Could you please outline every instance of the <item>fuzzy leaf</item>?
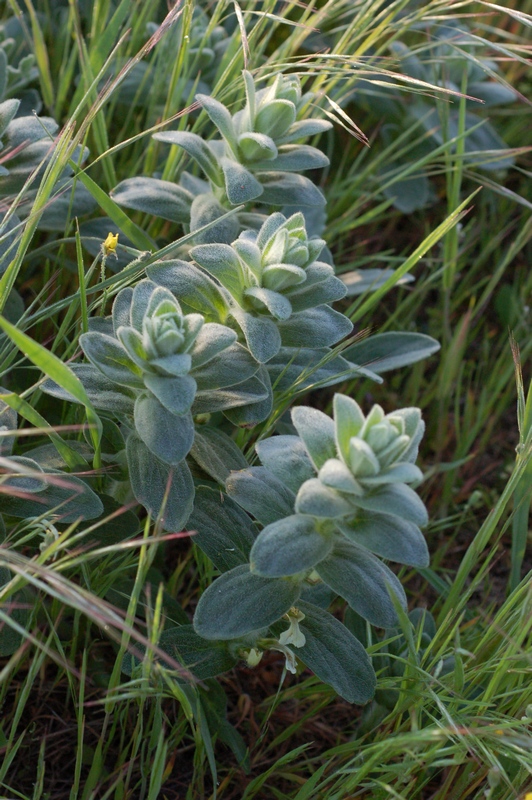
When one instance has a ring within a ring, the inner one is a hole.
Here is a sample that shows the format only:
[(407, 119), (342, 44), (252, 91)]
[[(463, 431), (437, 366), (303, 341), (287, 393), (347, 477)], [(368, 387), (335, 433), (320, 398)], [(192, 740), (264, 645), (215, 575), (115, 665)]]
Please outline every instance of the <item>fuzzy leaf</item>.
[(368, 377), (381, 384), (383, 379), (366, 369), (353, 364), (339, 356), (334, 356), (331, 350), (327, 348), (315, 349), (281, 347), (277, 354), (270, 359), (267, 366), (271, 379), (277, 390), (292, 390), (296, 385), (299, 392), (319, 384), (320, 387), (331, 386), (349, 379), (361, 377)]
[(346, 358), (371, 367), (372, 370), (378, 374), (412, 364), (429, 357), (440, 349), (440, 344), (434, 339), (424, 334), (401, 332), (388, 332), (371, 336), (348, 347), (343, 353)]
[(226, 646), (220, 642), (209, 642), (196, 633), (192, 625), (182, 625), (178, 627), (167, 628), (161, 635), (158, 645), (162, 650), (175, 659), (192, 672), (195, 677), (200, 680), (205, 680), (216, 676), (231, 669), (237, 664), (237, 659), (230, 654)]
[(215, 154), (209, 145), (199, 136), (193, 133), (182, 131), (168, 131), (154, 134), (152, 138), (165, 143), (182, 147), (189, 155), (193, 157), (209, 179), (217, 186), (223, 186), (223, 176)]
[(253, 573), (271, 578), (293, 575), (307, 570), (313, 567), (327, 556), (332, 547), (332, 537), (321, 534), (316, 528), (316, 520), (312, 517), (296, 514), (272, 523), (264, 528), (253, 545), (250, 556), (250, 568)]
[(75, 217), (81, 217), (96, 210), (97, 204), (90, 192), (81, 184), (73, 185), (72, 179), (62, 179), (55, 185), (53, 194), (39, 220), (38, 226), (40, 230), (64, 233), (66, 222)]
[(367, 489), (390, 483), (410, 483), (422, 481), (423, 474), (417, 466), (408, 462), (399, 462), (385, 469), (377, 475), (373, 477), (368, 477), (364, 478), (364, 485)]
[(231, 472), (245, 469), (249, 466), (240, 449), (231, 438), (221, 430), (203, 425), (198, 427), (195, 434), (194, 441), (191, 451), (191, 455), (201, 468), (210, 476), (223, 485)]
[(254, 169), (275, 170), (286, 172), (297, 172), (325, 167), (330, 163), (328, 157), (320, 150), (309, 145), (291, 144), (286, 144), (281, 147), (276, 158), (270, 161), (264, 161), (254, 164)]
[(162, 262), (156, 262), (146, 269), (150, 279), (156, 283), (167, 288), (180, 298), (180, 302), (184, 303), (197, 312), (201, 313), (210, 318), (224, 320), (227, 313), (227, 304), (221, 289), (205, 272), (194, 265), (180, 260), (171, 260)]
[[(430, 206), (433, 201), (433, 195), (430, 182), (426, 173), (421, 171), (402, 179), (397, 179), (390, 185), (386, 185), (389, 180), (389, 174), (387, 169), (385, 174), (381, 175), (381, 182), (385, 184), (382, 189), (383, 196), (392, 201), (395, 208), (405, 214), (411, 214), (415, 211)], [(389, 164), (388, 168), (391, 169), (396, 168), (396, 164)]]
[(255, 162), (267, 162), (276, 157), (278, 152), (275, 143), (271, 137), (261, 133), (249, 132), (244, 132), (238, 138), (238, 147), (241, 155), (244, 161), (254, 166)]
[(87, 484), (75, 476), (56, 470), (47, 470), (43, 475), (42, 482), (45, 488), (30, 498), (24, 498), (2, 493), (2, 512), (9, 515), (24, 518), (32, 516), (39, 516), (53, 510), (59, 517), (61, 522), (71, 523), (81, 519), (89, 520), (99, 517), (103, 510), (103, 504), (99, 498)]
[(208, 362), (222, 351), (229, 347), (237, 340), (237, 333), (225, 326), (215, 323), (208, 323), (203, 325), (196, 339), (191, 353), (192, 359), (192, 369), (195, 370)]
[(329, 305), (321, 305), (316, 308), (312, 308), (292, 315), (288, 320), (279, 322), (279, 329), (284, 346), (295, 347), (327, 347), (332, 346), (351, 333), (353, 325), (349, 319), (341, 313), (334, 310)]
[(276, 325), (273, 321), (267, 317), (260, 315), (255, 316), (240, 309), (235, 308), (230, 312), (240, 327), (245, 337), (249, 349), (254, 358), (261, 363), (265, 363), (275, 356), (278, 352), (281, 345), (281, 339), (280, 334)]
[(192, 409), (194, 415), (223, 411), (234, 424), (256, 424), (264, 420), (270, 414), (272, 402), (271, 393), (259, 377), (255, 375), (235, 386), (214, 391), (197, 392)]
[(235, 501), (264, 525), (266, 525), (293, 514), (294, 510), (295, 495), (279, 480), (264, 467), (255, 467), (232, 473), (226, 481), (227, 492)]
[(317, 470), (319, 470), (327, 460), (336, 457), (335, 432), (334, 421), (321, 411), (310, 407), (299, 406), (293, 408), (291, 414), (293, 424), (302, 440), (309, 455)]
[(345, 297), (347, 293), (346, 287), (342, 281), (333, 276), (328, 276), (322, 281), (310, 282), (309, 278), (312, 272), (310, 267), (306, 269), (308, 277), (305, 283), (291, 291), (289, 295), (290, 301), (292, 305), (294, 313), (300, 312), (307, 309), (335, 302)]
[(135, 388), (143, 388), (142, 371), (132, 360), (122, 345), (112, 337), (100, 332), (89, 332), (81, 335), (79, 341), (87, 358), (111, 381), (118, 384)]
[(468, 84), (467, 91), (470, 96), (477, 98), (483, 101), (487, 107), (514, 102), (519, 98), (515, 90), (508, 86), (505, 86), (495, 81), (486, 81), (473, 82)]
[(345, 626), (325, 610), (304, 601), (299, 601), (297, 607), (306, 615), (299, 625), (306, 638), (305, 645), (298, 650), (298, 656), (320, 679), (334, 688), (337, 693), (350, 703), (365, 704), (375, 695), (376, 677), (370, 660), (362, 645)]
[(8, 99), (0, 103), (0, 135), (2, 135), (7, 127), (18, 111), (21, 101), (17, 99)]
[(296, 493), (304, 482), (309, 479), (315, 477), (315, 470), (303, 442), (299, 437), (290, 435), (279, 435), (260, 441), (255, 448), (263, 465), (291, 490)]
[[(73, 364), (70, 368), (82, 383), (87, 394), (95, 408), (121, 414), (133, 414), (135, 394), (131, 391), (116, 384), (108, 379), (93, 365), (84, 365)], [(40, 388), (45, 393), (63, 400), (76, 403), (80, 401), (53, 381), (48, 379), (43, 382)]]
[(240, 298), (243, 290), (243, 279), (242, 268), (239, 257), (230, 245), (215, 243), (213, 244), (200, 245), (193, 247), (190, 251), (190, 255), (202, 268), (206, 270), (217, 280), (236, 298)]
[(230, 639), (240, 637), (253, 630), (265, 628), (283, 616), (289, 608), (295, 604), (300, 592), (299, 583), (291, 579), (271, 579), (251, 574), (247, 565), (241, 565), (223, 574), (201, 595), (194, 617), (194, 629), (199, 635), (207, 639)]
[(404, 420), (405, 428), (405, 432), (411, 439), (410, 444), (406, 450), (401, 454), (401, 461), (415, 462), (418, 454), (419, 444), (423, 436), (425, 429), (425, 424), (421, 417), (421, 412), (419, 408), (411, 407), (409, 408), (398, 409), (393, 412), (393, 416), (399, 416)]
[(252, 381), (260, 385), (262, 394), (244, 405), (236, 406), (224, 411), (224, 416), (234, 425), (250, 428), (266, 420), (271, 414), (273, 406), (273, 395), (271, 390), (271, 386), (267, 385), (261, 378), (255, 377), (236, 388), (240, 391), (244, 385), (248, 384)]
[(326, 120), (316, 119), (307, 119), (294, 122), (290, 127), (289, 131), (277, 140), (278, 144), (291, 142), (327, 131), (332, 128), (332, 123)]
[(226, 193), (229, 201), (232, 205), (237, 205), (248, 202), (260, 196), (263, 192), (263, 188), (260, 182), (254, 177), (252, 173), (243, 166), (237, 162), (226, 158), (221, 158), (220, 161), (224, 176)]
[(228, 110), (222, 103), (207, 95), (201, 94), (197, 94), (196, 99), (201, 105), (220, 132), (233, 149), (236, 143), (235, 138), (235, 134), (232, 117)]
[[(116, 335), (119, 328), (123, 326), (129, 326), (130, 322), (130, 318), (131, 306), (133, 298), (133, 289), (130, 287), (126, 287), (117, 294), (113, 303), (111, 320), (112, 322), (112, 332), (109, 332), (109, 335)], [(93, 317), (89, 319), (89, 330), (101, 330), (101, 332), (108, 332), (101, 328), (92, 328), (95, 322), (99, 327), (103, 323), (107, 326), (109, 318)]]
[(338, 458), (327, 460), (320, 470), (318, 475), (319, 479), (326, 487), (355, 496), (363, 494), (363, 489), (353, 475), (350, 469)]
[(257, 173), (264, 191), (261, 196), (261, 203), (279, 206), (291, 205), (302, 206), (324, 206), (326, 202), (325, 198), (319, 189), (305, 176), (289, 173), (267, 172)]
[[(18, 417), (17, 412), (1, 399), (0, 402), (0, 431), (2, 434), (0, 437), (0, 456), (7, 457), (11, 454), (16, 440), (16, 435), (6, 436), (5, 434), (11, 431), (16, 432), (18, 425)], [(0, 386), (0, 394), (9, 394), (8, 390), (4, 389)]]
[(428, 525), (428, 515), (424, 504), (415, 491), (405, 484), (391, 484), (373, 493), (356, 499), (357, 505), (366, 510), (374, 512), (392, 514), (421, 527)]
[[(195, 196), (190, 209), (190, 232), (194, 233), (204, 226), (217, 220), (226, 213), (227, 209), (222, 206), (213, 194), (208, 193)], [(195, 245), (217, 242), (230, 244), (238, 235), (240, 229), (238, 219), (234, 215), (213, 225), (207, 230), (197, 234), (194, 238)]]
[(194, 377), (197, 383), (198, 391), (213, 391), (238, 385), (254, 375), (259, 368), (259, 364), (253, 358), (247, 349), (238, 343), (234, 343), (222, 351), (218, 356), (194, 371)]
[(358, 517), (349, 523), (345, 522), (339, 523), (338, 527), (349, 540), (363, 547), (381, 557), (396, 562), (422, 568), (428, 566), (430, 561), (427, 545), (423, 535), (417, 526), (398, 517), (387, 514), (374, 514), (366, 513)]
[(144, 506), (154, 519), (161, 519), (165, 530), (174, 531), (182, 530), (192, 510), (194, 498), (194, 486), (190, 470), (184, 461), (173, 467), (164, 463), (155, 457), (136, 434), (132, 434), (127, 438), (126, 449), (131, 485), (136, 499)]
[(372, 624), (386, 628), (397, 624), (397, 616), (388, 590), (393, 592), (400, 603), (406, 608), (406, 598), (401, 584), (395, 575), (377, 558), (364, 549), (358, 547), (345, 540), (339, 540), (332, 553), (316, 567), (318, 574), (334, 591), (345, 599), (351, 607)]
[(194, 425), (191, 414), (177, 416), (168, 410), (152, 394), (143, 394), (138, 397), (135, 403), (134, 415), (135, 425), (138, 434), (149, 449), (157, 458), (169, 465), (177, 465), (184, 459), (190, 450), (194, 439)]
[(365, 420), (364, 414), (356, 401), (352, 398), (346, 395), (335, 393), (333, 401), (333, 405), (335, 425), (335, 437), (339, 455), (341, 454), (347, 463), (349, 459), (349, 443), (352, 437), (358, 436)]
[[(6, 214), (0, 212), (0, 276), (4, 273), (15, 254), (14, 246), (17, 240), (20, 230), (18, 226), (22, 223), (17, 215), (11, 215), (8, 221), (4, 222)], [(2, 104), (0, 104), (0, 116), (1, 114), (1, 108)]]
[(298, 513), (312, 515), (316, 517), (333, 519), (352, 514), (354, 510), (351, 504), (334, 490), (329, 488), (323, 484), (321, 480), (314, 478), (305, 482), (301, 487), (298, 492), (295, 504), (295, 508)]
[(281, 98), (277, 98), (268, 102), (261, 108), (260, 107), (254, 121), (254, 126), (255, 130), (270, 136), (274, 139), (285, 134), (286, 132), (295, 121), (296, 117), (296, 108), (294, 103), (286, 99)]
[[(362, 294), (368, 291), (375, 291), (385, 284), (394, 274), (395, 271), (390, 269), (362, 269), (342, 274), (339, 279), (345, 284), (347, 296), (356, 296)], [(395, 286), (406, 284), (414, 281), (414, 277), (407, 273), (394, 283)]]
[(286, 221), (284, 215), (279, 212), (275, 212), (267, 217), (261, 227), (257, 235), (256, 243), (260, 250), (260, 251), (264, 251), (271, 242), (275, 236), (280, 227), (282, 227)]
[(176, 184), (169, 181), (148, 177), (141, 176), (123, 180), (111, 193), (111, 197), (121, 206), (143, 212), (173, 222), (188, 223), (190, 216), (190, 209), (194, 198), (192, 194)]
[(10, 489), (19, 492), (30, 494), (43, 492), (47, 486), (47, 481), (39, 477), (44, 473), (39, 464), (31, 458), (22, 456), (11, 456), (9, 459), (9, 466), (2, 467), (1, 475), (2, 479), (1, 486), (8, 489), (8, 494)]
[(248, 564), (250, 551), (256, 536), (256, 529), (248, 515), (229, 497), (218, 490), (214, 490), (201, 485), (197, 490), (193, 511), (187, 523), (187, 529), (194, 533), (193, 540), (206, 554), (220, 571), (224, 572), (240, 565)]
[(155, 375), (144, 375), (144, 381), (145, 385), (165, 408), (173, 415), (187, 415), (194, 401), (196, 390), (196, 382), (191, 376), (171, 377), (163, 377)]
[(288, 320), (292, 312), (292, 308), (289, 300), (283, 295), (278, 292), (256, 286), (245, 289), (244, 294), (245, 298), (251, 298), (251, 304), (261, 313), (268, 312), (277, 320), (281, 321)]

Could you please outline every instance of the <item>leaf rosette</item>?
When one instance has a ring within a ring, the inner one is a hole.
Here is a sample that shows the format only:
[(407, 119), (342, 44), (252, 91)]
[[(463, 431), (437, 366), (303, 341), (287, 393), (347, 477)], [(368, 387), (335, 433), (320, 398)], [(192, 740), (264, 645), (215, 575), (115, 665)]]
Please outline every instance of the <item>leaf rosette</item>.
[(111, 319), (94, 321), (94, 329), (80, 336), (80, 343), (88, 359), (108, 380), (134, 391), (134, 417), (137, 433), (153, 454), (168, 464), (178, 464), (189, 452), (194, 436), (193, 413), (206, 413), (253, 402), (253, 390), (258, 391), (256, 400), (263, 397), (251, 379), (260, 367), (246, 349), (236, 342), (236, 332), (218, 323), (206, 323), (202, 314), (184, 314), (178, 301), (170, 291), (148, 280), (142, 280), (134, 288), (121, 290), (114, 302)]
[(335, 344), (351, 332), (352, 324), (344, 315), (332, 309), (329, 304), (346, 296), (346, 287), (335, 275), (332, 266), (317, 260), (325, 244), (323, 240), (316, 237), (308, 237), (303, 214), (299, 211), (287, 219), (282, 213), (274, 213), (267, 218), (258, 232), (246, 230), (231, 245), (217, 244), (198, 245), (191, 250), (190, 256), (223, 287), (227, 311), (240, 329), (252, 354), (261, 362), (267, 362), (277, 354), (281, 345), (295, 347), (328, 347)]
[[(121, 290), (115, 299), (111, 318), (95, 318), (90, 321), (91, 331), (80, 336), (80, 343), (90, 363), (72, 366), (95, 407), (115, 415), (123, 423), (129, 477), (134, 495), (155, 517), (165, 509), (163, 521), (167, 529), (181, 529), (191, 512), (194, 494), (192, 478), (185, 460), (194, 443), (194, 415), (227, 410), (262, 402), (269, 393), (255, 376), (260, 366), (247, 349), (237, 342), (236, 332), (218, 323), (205, 322), (202, 314), (185, 314), (179, 303), (169, 290), (145, 279), (134, 287)], [(42, 388), (50, 394), (73, 402), (73, 396), (51, 381), (45, 381)]]
[(206, 142), (197, 134), (184, 131), (171, 131), (154, 134), (154, 138), (162, 142), (182, 147), (198, 164), (210, 182), (213, 192), (223, 204), (239, 205), (260, 198), (260, 202), (272, 205), (324, 206), (325, 198), (318, 188), (299, 172), (328, 166), (329, 159), (316, 147), (296, 143), (301, 139), (328, 130), (332, 124), (325, 120), (307, 120), (301, 118), (313, 95), (302, 93), (298, 77), (279, 75), (270, 86), (257, 91), (253, 77), (245, 70), (246, 103), (244, 108), (232, 115), (224, 104), (208, 95), (198, 94), (196, 98), (217, 128), (221, 138)]
[[(404, 590), (395, 575), (380, 558), (420, 567), (428, 565), (428, 551), (420, 527), (427, 523), (427, 513), (422, 501), (408, 484), (420, 480), (422, 475), (414, 463), (424, 426), (418, 409), (402, 409), (387, 415), (376, 405), (366, 417), (354, 400), (338, 393), (334, 399), (334, 419), (310, 407), (295, 407), (291, 414), (298, 435), (275, 436), (260, 442), (256, 448), (263, 465), (231, 473), (226, 482), (228, 495), (263, 526), (249, 551), (249, 581), (270, 579), (272, 588), (289, 579), (294, 595), (289, 601), (294, 605), (297, 598), (296, 591), (309, 593), (317, 580), (345, 599), (353, 609), (374, 625), (388, 627), (397, 623), (396, 604), (406, 606)], [(201, 614), (205, 615), (217, 592), (216, 581), (202, 599)], [(241, 636), (253, 627), (251, 613), (238, 631)]]
[[(226, 480), (228, 496), (222, 504), (217, 494), (205, 488), (199, 491), (191, 523), (200, 530), (197, 541), (223, 573), (201, 596), (194, 618), (194, 629), (199, 636), (212, 641), (227, 641), (229, 649), (252, 666), (258, 663), (265, 649), (279, 650), (285, 654), (287, 670), (296, 671), (296, 656), (351, 702), (365, 702), (374, 694), (375, 674), (361, 644), (341, 623), (324, 610), (336, 593), (346, 600), (353, 611), (372, 624), (387, 629), (397, 624), (397, 606), (407, 607), (405, 593), (397, 577), (378, 557), (422, 567), (428, 563), (427, 547), (419, 526), (426, 523), (426, 511), (421, 501), (408, 485), (422, 477), (414, 463), (424, 428), (419, 409), (402, 409), (387, 415), (376, 405), (366, 417), (353, 399), (338, 393), (334, 399), (334, 419), (310, 407), (295, 407), (291, 417), (298, 435), (277, 435), (255, 445), (263, 466), (232, 472)], [(256, 537), (249, 519), (247, 539), (236, 539), (234, 519), (239, 505), (263, 527)], [(209, 536), (202, 518), (209, 518)]]

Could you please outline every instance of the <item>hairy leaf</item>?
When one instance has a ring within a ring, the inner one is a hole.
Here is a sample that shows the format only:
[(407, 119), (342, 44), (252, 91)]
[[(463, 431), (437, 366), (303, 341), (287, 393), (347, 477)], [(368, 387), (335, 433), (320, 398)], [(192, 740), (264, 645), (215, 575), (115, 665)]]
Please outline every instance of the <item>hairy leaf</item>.
[(305, 619), (299, 624), (305, 635), (305, 645), (298, 650), (298, 655), (307, 666), (322, 680), (333, 687), (337, 693), (349, 702), (361, 704), (367, 703), (374, 695), (376, 683), (376, 677), (370, 660), (362, 645), (345, 626), (326, 611), (305, 601), (298, 601), (298, 607), (305, 615)]
[(294, 509), (295, 495), (277, 478), (264, 467), (255, 467), (232, 473), (226, 481), (227, 491), (234, 500), (263, 524), (266, 525), (293, 514)]
[(187, 523), (187, 528), (194, 534), (193, 540), (206, 554), (220, 571), (224, 572), (240, 565), (248, 564), (250, 551), (256, 536), (256, 529), (248, 515), (229, 497), (220, 491), (201, 486), (197, 489), (193, 511)]
[(319, 533), (316, 527), (316, 521), (313, 517), (295, 514), (267, 525), (259, 535), (252, 548), (250, 556), (250, 566), (253, 573), (267, 577), (281, 577), (300, 573), (312, 568), (327, 556), (332, 547), (332, 536)]
[(250, 573), (248, 565), (241, 565), (223, 574), (201, 595), (194, 617), (194, 629), (199, 635), (207, 639), (232, 639), (245, 635), (251, 631), (265, 628), (283, 616), (298, 598), (300, 591), (299, 583), (290, 578), (272, 579), (264, 578)]
[(134, 419), (137, 433), (152, 453), (167, 464), (172, 465), (177, 465), (184, 459), (190, 450), (194, 439), (194, 424), (190, 413), (179, 416), (172, 413), (167, 409), (152, 395), (147, 393), (139, 396), (135, 402)]
[(206, 473), (222, 484), (224, 484), (231, 471), (246, 469), (248, 465), (240, 449), (230, 437), (222, 431), (216, 428), (204, 425), (197, 427), (191, 452), (193, 458)]
[(188, 466), (183, 462), (176, 466), (167, 465), (151, 453), (139, 436), (131, 434), (126, 441), (126, 451), (132, 490), (137, 500), (144, 506), (154, 519), (160, 519), (166, 530), (173, 531), (182, 530), (192, 510), (194, 498), (194, 485)]
[(296, 494), (303, 482), (315, 476), (315, 470), (303, 442), (299, 437), (290, 435), (279, 435), (260, 441), (255, 448), (263, 465)]
[(406, 607), (406, 600), (403, 588), (393, 572), (378, 559), (367, 551), (345, 540), (339, 540), (330, 555), (316, 566), (317, 573), (332, 589), (346, 600), (352, 608), (371, 623), (380, 627), (391, 627), (397, 623), (396, 611), (389, 592), (393, 592), (400, 604)]

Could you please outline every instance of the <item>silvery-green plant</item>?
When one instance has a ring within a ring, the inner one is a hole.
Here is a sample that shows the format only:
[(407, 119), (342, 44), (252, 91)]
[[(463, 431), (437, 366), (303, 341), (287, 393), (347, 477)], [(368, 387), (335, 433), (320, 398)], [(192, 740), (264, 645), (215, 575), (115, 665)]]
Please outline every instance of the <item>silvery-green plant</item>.
[(310, 180), (299, 174), (301, 171), (327, 166), (329, 159), (317, 148), (296, 143), (300, 139), (325, 131), (332, 126), (327, 120), (300, 120), (301, 113), (312, 99), (312, 94), (302, 94), (299, 78), (280, 74), (269, 87), (257, 91), (252, 75), (245, 70), (246, 104), (244, 108), (232, 115), (222, 103), (209, 96), (200, 94), (196, 97), (222, 137), (206, 142), (197, 134), (175, 131), (153, 134), (158, 141), (183, 147), (196, 161), (210, 182), (213, 192), (218, 199), (236, 205), (260, 198), (259, 202), (282, 206), (293, 202), (299, 205), (325, 205), (325, 198)]
[[(0, 273), (4, 272), (7, 267), (16, 237), (15, 231), (20, 224), (20, 218), (9, 208), (8, 201), (19, 192), (25, 182), (44, 162), (50, 151), (50, 141), (47, 137), (46, 130), (55, 133), (58, 127), (54, 120), (47, 118), (40, 119), (28, 116), (16, 117), (20, 104), (20, 100), (13, 98), (3, 100), (0, 104), (0, 197), (2, 207), (0, 211)], [(0, 56), (0, 84), (2, 80), (2, 69), (8, 70)]]
[[(366, 417), (354, 400), (338, 393), (334, 399), (334, 419), (315, 409), (301, 406), (292, 409), (292, 419), (297, 435), (274, 436), (259, 442), (256, 448), (263, 465), (231, 473), (225, 484), (230, 498), (263, 526), (258, 536), (250, 531), (248, 537), (234, 536), (234, 529), (218, 515), (210, 526), (217, 535), (202, 535), (201, 515), (211, 513), (215, 499), (207, 492), (200, 493), (190, 523), (201, 532), (196, 541), (225, 573), (203, 593), (194, 616), (195, 631), (204, 639), (237, 641), (231, 645), (257, 652), (271, 647), (294, 645), (301, 660), (323, 676), (327, 670), (322, 664), (317, 671), (294, 622), (326, 613), (313, 609), (324, 601), (327, 606), (334, 595), (341, 595), (358, 614), (376, 626), (390, 627), (397, 623), (396, 605), (407, 606), (401, 583), (380, 558), (420, 567), (428, 565), (428, 551), (420, 527), (427, 523), (427, 512), (421, 500), (409, 484), (423, 477), (414, 463), (424, 428), (419, 409), (402, 409), (387, 415), (376, 405)], [(325, 679), (333, 685), (341, 685), (344, 675), (335, 658)], [(289, 632), (279, 639), (279, 620), (288, 614)], [(335, 636), (355, 653), (356, 647), (342, 631)], [(222, 543), (237, 556), (229, 560), (219, 557)], [(320, 616), (326, 631), (328, 625), (340, 625)]]
[(173, 292), (185, 308), (233, 328), (255, 358), (265, 366), (258, 375), (270, 397), (261, 404), (231, 412), (233, 422), (248, 424), (261, 421), (270, 414), (272, 399), (272, 383), (280, 390), (288, 389), (299, 381), (300, 388), (314, 381), (330, 385), (349, 376), (364, 375), (380, 381), (373, 372), (332, 353), (331, 348), (350, 333), (353, 326), (347, 317), (331, 307), (331, 303), (345, 296), (347, 290), (330, 265), (317, 260), (325, 243), (322, 239), (307, 236), (303, 214), (298, 212), (289, 218), (278, 212), (268, 216), (258, 232), (248, 230), (231, 244), (216, 243), (194, 246), (189, 253), (195, 262), (177, 260), (159, 262), (146, 269), (151, 280)]
[[(154, 124), (163, 117), (170, 90), (173, 97), (189, 98), (193, 91), (210, 92), (217, 75), (224, 54), (230, 42), (227, 31), (220, 25), (212, 25), (209, 16), (200, 7), (195, 6), (192, 11), (192, 19), (184, 32), (185, 13), (176, 20), (171, 35), (164, 36), (164, 28), (155, 22), (147, 22), (145, 35), (161, 37), (157, 47), (148, 57), (130, 67), (118, 86), (113, 98), (115, 102), (124, 106), (142, 108), (147, 112), (146, 126)], [(179, 76), (176, 80), (171, 68), (161, 69), (161, 65), (173, 65), (180, 58), (183, 47), (186, 47), (186, 63), (181, 71), (186, 75), (200, 76), (194, 80)], [(109, 78), (116, 78), (127, 64), (127, 58), (113, 60), (105, 76), (100, 82), (101, 88)]]
[[(117, 293), (110, 317), (93, 318), (79, 340), (88, 362), (70, 366), (103, 423), (101, 462), (108, 468), (97, 478), (102, 494), (122, 503), (134, 497), (168, 530), (193, 529), (196, 542), (222, 574), (202, 595), (192, 624), (166, 629), (160, 642), (201, 678), (213, 677), (243, 659), (251, 666), (269, 649), (284, 653), (287, 670), (296, 671), (298, 658), (351, 702), (365, 702), (374, 694), (375, 674), (363, 646), (346, 627), (325, 610), (336, 594), (371, 623), (388, 627), (396, 623), (396, 607), (406, 604), (401, 584), (380, 558), (417, 566), (427, 565), (427, 550), (420, 528), (427, 521), (424, 506), (409, 485), (422, 477), (414, 463), (423, 427), (418, 409), (404, 409), (387, 415), (377, 406), (365, 417), (356, 403), (343, 395), (335, 396), (334, 419), (303, 405), (293, 410), (291, 433), (260, 439), (256, 449), (263, 466), (252, 468), (230, 434), (231, 423), (250, 427), (271, 418), (275, 390), (283, 405), (311, 385), (328, 386), (359, 373), (380, 381), (379, 376), (331, 350), (353, 330), (350, 320), (330, 306), (346, 295), (346, 287), (322, 257), (325, 241), (309, 233), (302, 210), (268, 215), (254, 205), (214, 226), (185, 253), (189, 260), (158, 260), (146, 268), (147, 278)], [(134, 178), (117, 187), (115, 198), (124, 205), (188, 224), (191, 231), (218, 218), (236, 201), (237, 188), (245, 203), (322, 208), (324, 196), (297, 171), (327, 163), (321, 152), (295, 143), (302, 137), (326, 130), (330, 123), (300, 119), (310, 98), (302, 94), (298, 79), (280, 77), (259, 92), (246, 72), (247, 106), (233, 115), (213, 98), (198, 98), (222, 136), (208, 143), (192, 133), (175, 133), (176, 142), (194, 156), (208, 180), (182, 172), (181, 186), (153, 178)], [(348, 357), (364, 363), (376, 361), (381, 371), (410, 363), (434, 351), (435, 341), (412, 334), (384, 334), (347, 345)], [(46, 379), (43, 391), (64, 400), (79, 402), (62, 387)], [(76, 441), (75, 454), (90, 456)], [(36, 480), (28, 465), (23, 480)]]
[[(329, 160), (318, 148), (298, 143), (302, 139), (326, 131), (332, 126), (327, 120), (302, 118), (313, 96), (309, 93), (302, 94), (299, 77), (279, 75), (270, 86), (257, 90), (251, 73), (244, 71), (246, 103), (244, 108), (232, 115), (222, 103), (205, 94), (197, 94), (197, 99), (214, 124), (220, 137), (206, 141), (198, 134), (186, 131), (170, 131), (153, 135), (158, 141), (182, 147), (195, 161), (206, 177), (206, 183), (182, 176), (179, 183), (148, 177), (128, 178), (113, 190), (113, 197), (118, 204), (178, 222), (185, 223), (192, 232), (223, 215), (230, 207), (255, 201), (268, 206), (323, 207), (326, 199), (312, 181), (299, 173), (305, 170), (326, 166)], [(244, 213), (212, 230), (206, 240), (229, 243), (251, 220), (247, 207)]]
[(2, 164), (0, 168), (0, 197), (15, 194), (20, 190), (29, 176), (35, 170), (41, 166), (50, 153), (53, 142), (52, 137), (58, 129), (57, 123), (52, 119), (47, 117), (39, 118), (32, 116), (16, 116), (21, 102), (17, 99), (13, 98), (2, 101), (0, 105), (0, 153), (2, 153)]
[[(165, 502), (165, 491), (169, 488), (163, 520), (167, 528), (177, 529), (185, 523), (192, 506), (194, 493), (192, 479), (185, 459), (194, 442), (194, 415), (223, 411), (263, 400), (267, 395), (261, 382), (253, 377), (260, 367), (245, 347), (236, 342), (236, 332), (217, 323), (206, 322), (200, 314), (184, 314), (174, 294), (145, 278), (134, 287), (121, 290), (115, 299), (111, 318), (93, 318), (91, 330), (80, 337), (80, 343), (91, 365), (73, 365), (72, 369), (82, 382), (95, 407), (116, 416), (125, 425), (126, 453), (130, 479), (135, 497), (155, 515), (160, 514)], [(44, 390), (59, 397), (72, 399), (62, 388), (50, 381), (45, 381)]]
[(330, 304), (345, 296), (347, 287), (335, 276), (332, 266), (317, 260), (326, 242), (316, 237), (308, 237), (303, 215), (299, 212), (287, 219), (280, 213), (271, 214), (257, 232), (245, 231), (231, 245), (207, 244), (193, 247), (189, 256), (222, 285), (227, 302), (229, 314), (241, 330), (250, 350), (259, 361), (266, 362), (278, 353), (281, 345), (297, 347), (326, 347), (334, 345), (351, 332), (352, 324), (344, 315), (332, 309)]
[(39, 77), (35, 57), (32, 53), (16, 54), (16, 41), (9, 34), (9, 26), (4, 23), (0, 26), (0, 101), (13, 97), (22, 97), (24, 107), (27, 113), (31, 110), (39, 111), (42, 104), (38, 94), (35, 90), (25, 88)]
[[(21, 103), (19, 99), (11, 98), (0, 102), (0, 197), (2, 207), (0, 211), (0, 273), (4, 271), (9, 263), (8, 256), (13, 253), (13, 247), (21, 220), (29, 213), (38, 184), (51, 157), (55, 146), (54, 136), (59, 127), (53, 118), (19, 115)], [(68, 215), (80, 215), (91, 211), (97, 206), (88, 191), (81, 185), (72, 190), (71, 169), (66, 167), (56, 186), (51, 200), (39, 219), (39, 227), (44, 230), (63, 230)], [(79, 148), (74, 155), (77, 160), (86, 158), (88, 150)], [(25, 187), (22, 199), (17, 202), (15, 209), (11, 201)], [(2, 68), (2, 63), (0, 58), (0, 73)]]

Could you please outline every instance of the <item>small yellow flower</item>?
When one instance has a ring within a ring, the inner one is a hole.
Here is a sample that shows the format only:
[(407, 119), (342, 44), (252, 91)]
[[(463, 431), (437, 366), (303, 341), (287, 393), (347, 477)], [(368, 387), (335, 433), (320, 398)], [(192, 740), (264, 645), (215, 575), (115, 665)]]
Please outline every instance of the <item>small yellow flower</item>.
[(242, 655), (243, 655), (249, 667), (254, 667), (258, 665), (262, 658), (264, 652), (256, 648), (252, 648), (248, 651), (244, 651)]
[(110, 231), (105, 241), (103, 242), (102, 247), (105, 256), (112, 254), (116, 256), (116, 248), (118, 243), (119, 233), (113, 234)]

